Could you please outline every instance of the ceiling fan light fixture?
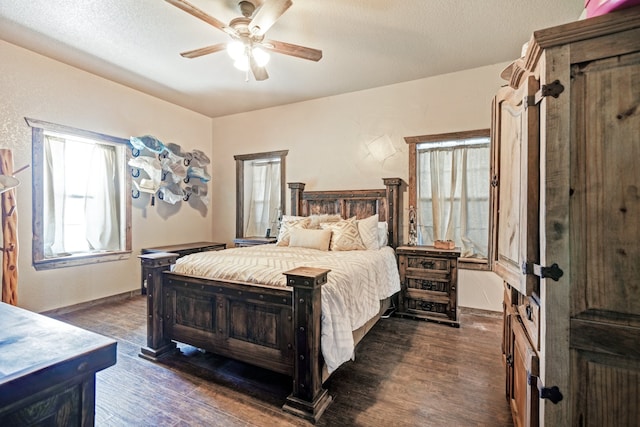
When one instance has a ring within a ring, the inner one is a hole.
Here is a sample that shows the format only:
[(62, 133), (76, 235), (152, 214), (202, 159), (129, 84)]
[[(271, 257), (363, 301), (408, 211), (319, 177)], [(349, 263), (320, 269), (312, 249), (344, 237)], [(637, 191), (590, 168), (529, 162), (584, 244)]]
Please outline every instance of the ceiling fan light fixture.
[(260, 47), (254, 47), (252, 50), (252, 54), (256, 63), (256, 65), (260, 67), (264, 67), (269, 61), (270, 59), (270, 55)]
[(292, 0), (237, 0), (242, 16), (233, 19), (226, 24), (193, 5), (187, 0), (164, 0), (195, 17), (228, 34), (234, 40), (228, 43), (217, 43), (209, 46), (180, 53), (184, 58), (196, 58), (205, 55), (225, 50), (233, 60), (235, 68), (244, 71), (248, 81), (249, 73), (253, 74), (256, 81), (262, 81), (269, 78), (265, 66), (270, 60), (269, 51), (318, 62), (322, 57), (321, 50), (278, 41), (265, 39), (265, 34), (292, 4)]
[(237, 61), (243, 57), (246, 57), (245, 44), (241, 41), (237, 40), (227, 44), (227, 52), (231, 58)]

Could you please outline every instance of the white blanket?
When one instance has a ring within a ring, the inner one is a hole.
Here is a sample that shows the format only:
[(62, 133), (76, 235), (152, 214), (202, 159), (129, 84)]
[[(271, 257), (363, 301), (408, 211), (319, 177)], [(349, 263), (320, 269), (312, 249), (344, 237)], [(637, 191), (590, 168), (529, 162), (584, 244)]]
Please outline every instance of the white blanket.
[(395, 255), (392, 248), (384, 247), (379, 250), (357, 251), (320, 251), (315, 249), (280, 247), (273, 245), (256, 246), (198, 253), (179, 258), (174, 268), (174, 272), (196, 276), (286, 287), (286, 279), (283, 273), (294, 268), (303, 266), (330, 269), (327, 282), (322, 288), (321, 348), (329, 374), (354, 356), (354, 344), (352, 332), (362, 326), (379, 312), (380, 301), (400, 291), (400, 282)]

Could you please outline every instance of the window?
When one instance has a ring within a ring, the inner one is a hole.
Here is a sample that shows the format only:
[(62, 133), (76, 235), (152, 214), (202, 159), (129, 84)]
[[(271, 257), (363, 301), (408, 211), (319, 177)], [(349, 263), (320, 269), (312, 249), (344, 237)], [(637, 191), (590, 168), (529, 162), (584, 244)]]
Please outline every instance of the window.
[(285, 183), (285, 160), (288, 150), (234, 156), (236, 163), (237, 180), (236, 185), (237, 198), (236, 217), (236, 237), (247, 237), (266, 236), (269, 229), (271, 237), (277, 235), (277, 230), (281, 216), (284, 211)]
[(416, 215), (417, 245), (432, 245), (434, 240), (453, 240), (457, 247), (461, 248), (461, 266), (467, 268), (488, 269), (487, 257), (489, 240), (490, 146), (489, 129), (465, 132), (404, 138), (410, 145), (410, 206), (415, 207)]
[(128, 140), (32, 119), (26, 119), (32, 130), (33, 173), (33, 264), (37, 270), (65, 267), (127, 258), (131, 250), (131, 219), (130, 182), (126, 175), (128, 158), (130, 153)]

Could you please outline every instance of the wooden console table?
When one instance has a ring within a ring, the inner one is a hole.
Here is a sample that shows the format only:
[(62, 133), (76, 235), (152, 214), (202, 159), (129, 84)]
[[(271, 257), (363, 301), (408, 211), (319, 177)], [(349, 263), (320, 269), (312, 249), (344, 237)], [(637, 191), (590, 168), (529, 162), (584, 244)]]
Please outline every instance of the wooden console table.
[[(141, 249), (141, 255), (164, 252), (177, 254), (179, 258), (193, 253), (216, 250), (222, 250), (226, 249), (226, 243), (210, 242), (194, 242), (188, 243), (145, 248)], [(146, 283), (144, 275), (141, 276), (141, 294), (146, 294)]]
[(116, 341), (89, 331), (4, 303), (0, 303), (0, 317), (2, 324), (0, 331), (0, 425), (9, 426), (35, 425), (76, 426), (93, 426), (95, 417), (95, 373), (116, 363)]

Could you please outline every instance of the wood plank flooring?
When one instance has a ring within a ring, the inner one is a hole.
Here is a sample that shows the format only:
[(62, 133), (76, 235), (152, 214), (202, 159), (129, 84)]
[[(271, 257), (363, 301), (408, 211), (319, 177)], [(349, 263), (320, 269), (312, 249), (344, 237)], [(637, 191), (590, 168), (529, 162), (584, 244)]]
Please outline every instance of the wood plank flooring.
[[(355, 362), (349, 362), (336, 371), (325, 384), (334, 399), (317, 426), (513, 426), (510, 411), (504, 395), (504, 371), (500, 359), (501, 318), (499, 314), (462, 313), (460, 329), (443, 325), (393, 317), (380, 320), (358, 346)], [(180, 345), (182, 351), (155, 364), (138, 357), (140, 347), (146, 344), (146, 298), (138, 296), (115, 302), (110, 302), (53, 317), (118, 340), (117, 364), (97, 374), (96, 397), (96, 426), (303, 426), (309, 423), (282, 411), (281, 407), (291, 388), (291, 378)]]

